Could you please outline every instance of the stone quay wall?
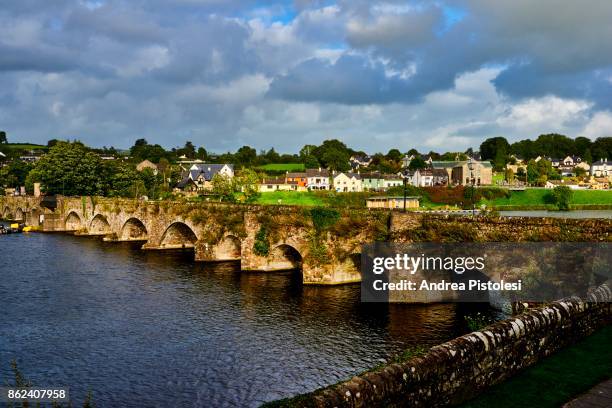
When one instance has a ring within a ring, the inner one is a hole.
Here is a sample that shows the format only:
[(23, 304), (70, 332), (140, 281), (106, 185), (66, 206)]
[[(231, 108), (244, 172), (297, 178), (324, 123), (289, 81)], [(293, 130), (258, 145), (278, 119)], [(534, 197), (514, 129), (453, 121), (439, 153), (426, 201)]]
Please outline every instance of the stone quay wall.
[(385, 366), (352, 378), (348, 381), (287, 400), (272, 402), (269, 406), (314, 407), (434, 407), (458, 404), (474, 397), (490, 386), (500, 383), (524, 368), (532, 365), (562, 348), (588, 336), (596, 330), (612, 322), (612, 295), (609, 282), (591, 294), (587, 301), (576, 298), (567, 299), (529, 310), (515, 317), (508, 319), (434, 347), (421, 357), (415, 357), (403, 362)]

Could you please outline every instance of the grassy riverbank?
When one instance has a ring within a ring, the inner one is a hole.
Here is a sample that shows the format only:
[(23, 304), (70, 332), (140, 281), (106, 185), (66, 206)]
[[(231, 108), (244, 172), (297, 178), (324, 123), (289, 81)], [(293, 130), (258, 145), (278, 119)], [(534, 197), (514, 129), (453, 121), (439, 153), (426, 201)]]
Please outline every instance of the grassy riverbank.
[[(498, 197), (491, 200), (483, 200), (482, 203), (487, 205), (487, 207), (502, 210), (506, 209), (529, 210), (554, 209), (554, 205), (551, 204), (549, 198), (551, 193), (550, 189), (533, 188), (522, 191), (511, 191), (509, 197)], [(574, 190), (572, 196), (571, 204), (574, 209), (612, 209), (612, 190)]]
[[(307, 192), (285, 191), (274, 191), (260, 194), (256, 201), (257, 204), (272, 205), (323, 206), (358, 207), (365, 208), (366, 198), (376, 194), (371, 192), (353, 193), (338, 193), (331, 191), (311, 191)], [(490, 208), (501, 210), (537, 210), (556, 209), (555, 205), (550, 203), (551, 189), (537, 189), (533, 188), (522, 191), (512, 191), (491, 199), (483, 199), (477, 204), (477, 208), (483, 204)], [(612, 209), (612, 190), (578, 190), (573, 192), (571, 204), (572, 209), (579, 210)], [(428, 191), (411, 188), (409, 195), (420, 195), (422, 209), (433, 209), (447, 207), (455, 207), (454, 203), (434, 202)]]
[(479, 397), (464, 404), (464, 408), (512, 407), (557, 408), (574, 397), (588, 390), (600, 382), (612, 376), (612, 326), (607, 326), (573, 346), (564, 349), (509, 380), (488, 390)]

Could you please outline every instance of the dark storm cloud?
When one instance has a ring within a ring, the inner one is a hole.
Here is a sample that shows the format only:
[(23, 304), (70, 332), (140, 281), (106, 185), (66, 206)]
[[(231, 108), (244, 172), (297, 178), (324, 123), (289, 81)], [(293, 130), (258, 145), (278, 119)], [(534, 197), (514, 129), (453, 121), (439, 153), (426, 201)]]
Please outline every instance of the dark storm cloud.
[(299, 64), (286, 75), (276, 78), (271, 85), (269, 92), (269, 96), (308, 101), (320, 101), (350, 104), (386, 103), (410, 99), (410, 90), (406, 82), (397, 76), (387, 77), (383, 65), (379, 63), (372, 63), (362, 57), (345, 55), (340, 58), (333, 64), (316, 59), (312, 59)]

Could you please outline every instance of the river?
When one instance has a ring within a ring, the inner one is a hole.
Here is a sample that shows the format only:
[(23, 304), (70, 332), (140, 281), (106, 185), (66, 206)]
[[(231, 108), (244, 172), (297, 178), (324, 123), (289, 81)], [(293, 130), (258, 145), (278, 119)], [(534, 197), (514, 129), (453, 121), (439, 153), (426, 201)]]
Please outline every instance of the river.
[(264, 402), (305, 392), (342, 380), (371, 367), (411, 345), (440, 343), (466, 331), (461, 305), (392, 305), (362, 304), (359, 300), (359, 285), (327, 287), (303, 286), (299, 273), (241, 273), (237, 264), (195, 264), (192, 254), (141, 251), (137, 244), (104, 243), (97, 239), (60, 234), (25, 234), (0, 235), (0, 383), (11, 379), (10, 361), (16, 359), (22, 372), (37, 386), (68, 386), (77, 407), (89, 389), (97, 406), (166, 407), (257, 406)]

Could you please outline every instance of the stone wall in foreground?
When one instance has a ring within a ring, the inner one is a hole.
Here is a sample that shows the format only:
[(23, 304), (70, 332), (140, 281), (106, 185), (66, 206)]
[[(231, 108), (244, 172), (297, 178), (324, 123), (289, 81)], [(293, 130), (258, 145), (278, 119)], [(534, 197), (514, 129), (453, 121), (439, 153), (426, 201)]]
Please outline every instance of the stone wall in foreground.
[(510, 377), (520, 370), (533, 364), (556, 351), (585, 337), (604, 325), (612, 323), (612, 307), (610, 289), (604, 288), (597, 292), (596, 297), (601, 303), (587, 303), (577, 298), (555, 302), (546, 306), (530, 310), (516, 317), (496, 323), (482, 330), (468, 334), (434, 347), (425, 356), (413, 358), (402, 363), (394, 364), (357, 376), (348, 381), (288, 400), (280, 401), (270, 405), (312, 407), (424, 407), (443, 406), (460, 403), (478, 395), (481, 391)]

